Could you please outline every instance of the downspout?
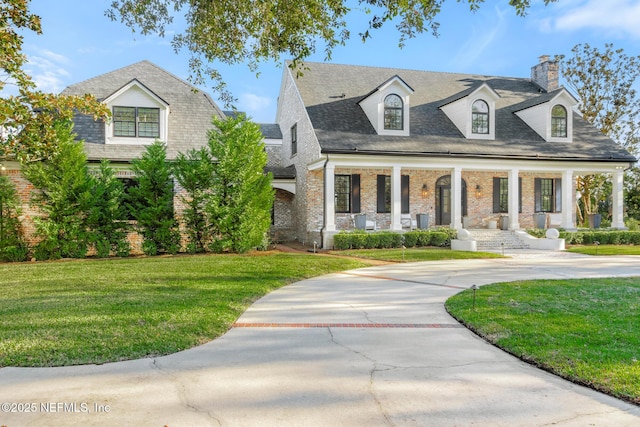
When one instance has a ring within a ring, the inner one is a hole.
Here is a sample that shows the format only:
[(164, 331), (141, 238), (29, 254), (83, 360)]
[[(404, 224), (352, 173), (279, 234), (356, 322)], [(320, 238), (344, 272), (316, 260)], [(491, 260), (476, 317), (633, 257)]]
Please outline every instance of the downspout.
[(326, 159), (323, 166), (323, 224), (320, 233), (321, 240), (320, 247), (324, 249), (324, 234), (326, 230), (327, 206), (326, 202), (327, 198), (326, 177), (327, 172), (326, 168), (329, 161), (329, 154), (326, 154)]

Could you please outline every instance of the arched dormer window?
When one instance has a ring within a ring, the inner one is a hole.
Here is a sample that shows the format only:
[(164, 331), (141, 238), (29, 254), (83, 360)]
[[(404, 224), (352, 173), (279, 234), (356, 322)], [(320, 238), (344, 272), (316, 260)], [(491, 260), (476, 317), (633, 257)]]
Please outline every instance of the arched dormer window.
[(476, 100), (472, 105), (472, 133), (477, 134), (489, 134), (489, 107), (487, 103), (483, 100)]
[(556, 105), (552, 108), (551, 115), (551, 136), (554, 137), (567, 138), (567, 111), (564, 106), (560, 105)]
[(404, 125), (403, 108), (403, 102), (399, 95), (391, 94), (384, 99), (384, 130), (403, 130)]

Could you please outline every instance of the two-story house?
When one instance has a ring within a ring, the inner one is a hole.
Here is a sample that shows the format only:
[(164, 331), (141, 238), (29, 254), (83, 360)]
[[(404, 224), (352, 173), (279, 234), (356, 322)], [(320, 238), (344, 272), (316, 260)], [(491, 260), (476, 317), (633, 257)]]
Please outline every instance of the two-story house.
[(282, 166), (295, 168), (295, 190), (290, 209), (295, 219), (296, 239), (307, 242), (315, 241), (331, 248), (334, 233), (359, 227), (400, 231), (415, 226), (419, 217), (423, 226), (436, 226), (486, 228), (502, 217), (509, 230), (533, 227), (536, 213), (548, 214), (555, 225), (570, 229), (575, 228), (576, 201), (575, 180), (577, 176), (598, 173), (613, 174), (613, 227), (623, 228), (623, 171), (637, 160), (588, 123), (575, 110), (577, 100), (558, 84), (558, 64), (543, 56), (533, 68), (531, 78), (515, 78), (315, 63), (305, 63), (304, 76), (297, 78), (287, 66), (283, 74), (276, 121), (282, 132)]
[[(587, 122), (575, 111), (576, 99), (558, 84), (558, 65), (543, 56), (533, 68), (531, 78), (515, 78), (317, 63), (308, 63), (301, 78), (286, 66), (283, 72), (275, 124), (261, 124), (269, 160), (267, 170), (274, 174), (275, 202), (273, 212), (272, 237), (279, 241), (296, 240), (329, 248), (337, 231), (359, 228), (400, 231), (418, 227), (487, 228), (495, 225), (499, 218), (504, 227), (513, 230), (532, 227), (542, 214), (552, 225), (575, 229), (576, 198), (575, 179), (582, 174), (605, 173), (613, 175), (613, 227), (623, 228), (623, 172), (637, 160)], [(88, 116), (76, 116), (74, 130), (84, 142), (90, 163), (110, 159), (120, 179), (133, 180), (129, 162), (143, 153), (147, 145), (158, 139), (166, 143), (169, 160), (179, 153), (206, 145), (213, 116), (222, 118), (226, 115), (207, 94), (146, 60), (67, 87), (62, 94), (77, 95), (92, 94), (109, 107), (114, 118), (109, 122), (97, 122)], [(25, 200), (25, 222), (32, 216), (27, 204), (30, 185), (20, 176), (18, 164), (3, 172), (12, 176)], [(181, 210), (178, 187), (175, 200), (177, 216)]]

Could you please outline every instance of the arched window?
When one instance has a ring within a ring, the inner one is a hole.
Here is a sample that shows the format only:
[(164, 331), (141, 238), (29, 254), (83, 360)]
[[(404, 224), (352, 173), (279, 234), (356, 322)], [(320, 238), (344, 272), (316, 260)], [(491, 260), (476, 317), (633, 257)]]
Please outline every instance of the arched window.
[(551, 117), (551, 137), (559, 137), (563, 138), (567, 137), (567, 110), (561, 105), (556, 105), (552, 108)]
[(489, 107), (487, 103), (483, 100), (476, 100), (472, 105), (472, 133), (479, 134), (489, 134)]
[(403, 130), (403, 102), (399, 95), (394, 94), (390, 94), (385, 98), (384, 103), (384, 130)]

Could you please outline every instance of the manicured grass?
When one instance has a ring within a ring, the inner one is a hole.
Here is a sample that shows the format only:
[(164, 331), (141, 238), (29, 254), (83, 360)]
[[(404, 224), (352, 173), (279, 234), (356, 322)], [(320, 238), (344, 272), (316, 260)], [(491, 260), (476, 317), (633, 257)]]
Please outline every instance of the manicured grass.
[(566, 250), (570, 252), (592, 255), (640, 255), (640, 246), (634, 245), (586, 245), (582, 246), (572, 246)]
[(525, 281), (484, 286), (476, 291), (476, 308), (472, 310), (473, 292), (469, 289), (449, 299), (445, 305), (451, 314), (488, 341), (523, 359), (570, 380), (586, 385), (640, 405), (640, 278), (616, 278), (611, 279), (562, 280), (554, 281)]
[(0, 366), (55, 366), (106, 362), (168, 354), (202, 344), (226, 332), (230, 326), (252, 302), (271, 291), (296, 280), (363, 266), (361, 262), (348, 259), (315, 255), (277, 253), (260, 255), (215, 255), (68, 261), (42, 263), (0, 264)]
[(359, 258), (393, 262), (409, 262), (462, 259), (499, 258), (503, 257), (497, 253), (479, 252), (453, 251), (449, 249), (439, 248), (410, 248), (405, 250), (399, 249), (366, 249), (335, 251), (331, 251), (332, 254), (349, 256)]

